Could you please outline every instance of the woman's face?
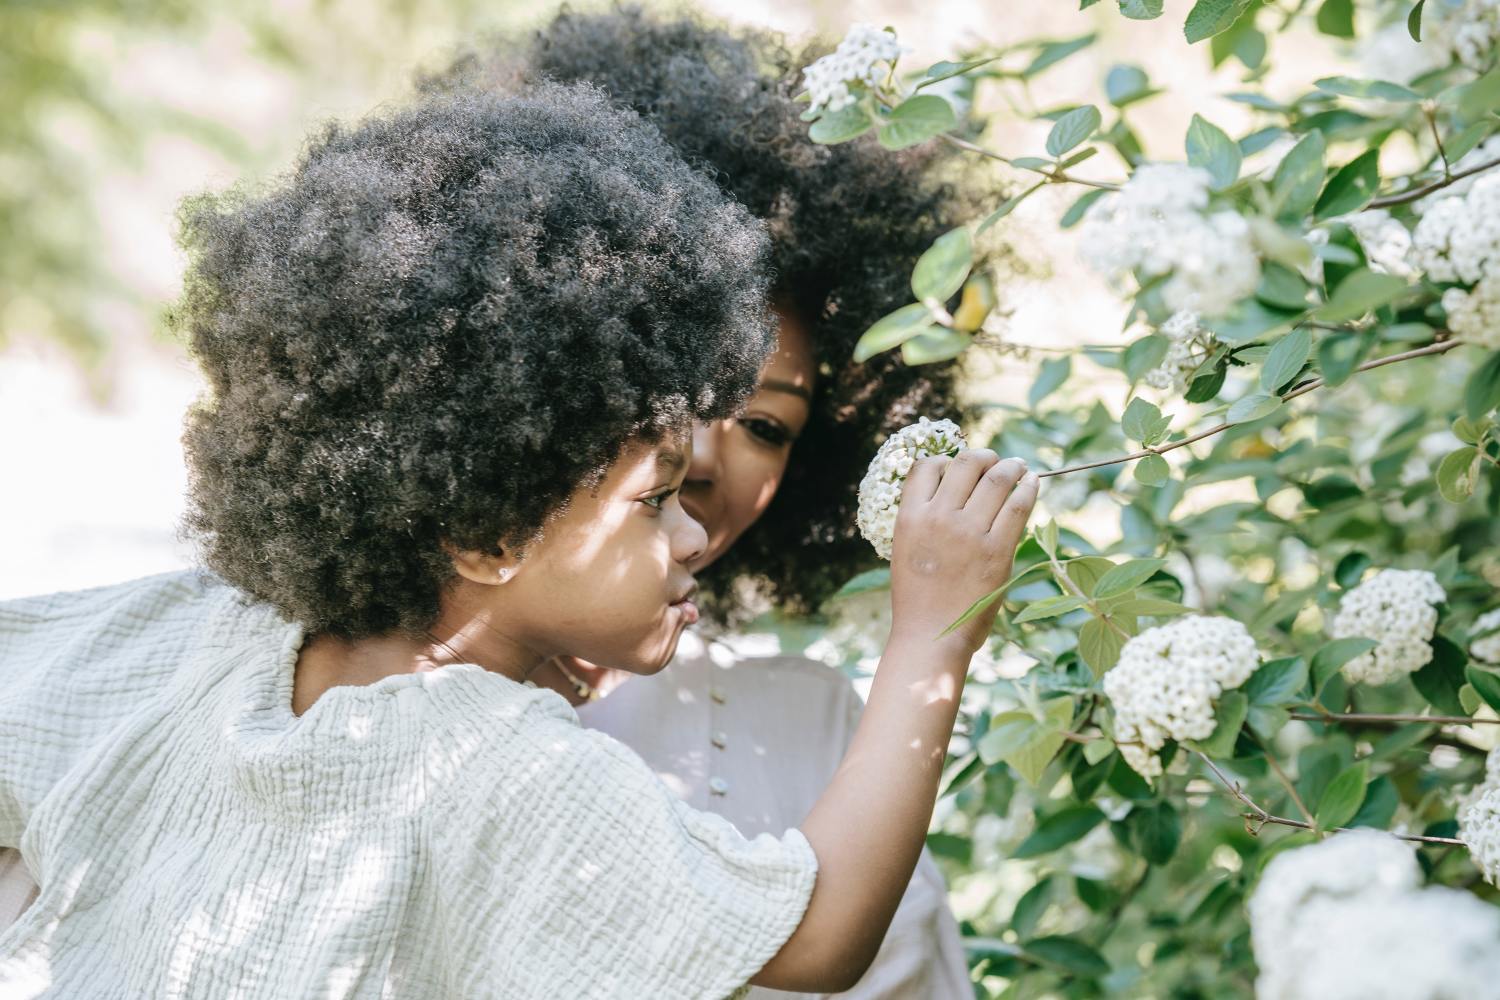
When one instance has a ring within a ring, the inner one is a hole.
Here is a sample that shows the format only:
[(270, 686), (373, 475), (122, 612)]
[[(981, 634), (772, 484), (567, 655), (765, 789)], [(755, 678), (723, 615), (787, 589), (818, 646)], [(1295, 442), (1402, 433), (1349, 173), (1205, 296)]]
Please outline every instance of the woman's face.
[(695, 427), (692, 457), (681, 492), (682, 505), (707, 531), (707, 545), (690, 567), (695, 573), (715, 561), (759, 518), (773, 498), (783, 478), (793, 442), (800, 435), (809, 418), (816, 367), (809, 334), (801, 320), (788, 310), (777, 308), (779, 327), (776, 349), (763, 369), (758, 387), (739, 416)]

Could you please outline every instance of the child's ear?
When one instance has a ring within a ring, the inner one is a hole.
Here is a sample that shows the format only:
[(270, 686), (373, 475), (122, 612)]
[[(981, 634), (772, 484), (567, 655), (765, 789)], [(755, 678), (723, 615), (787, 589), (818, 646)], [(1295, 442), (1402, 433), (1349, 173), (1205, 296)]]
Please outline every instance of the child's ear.
[(453, 559), (455, 571), (462, 577), (471, 582), (484, 585), (497, 585), (506, 583), (513, 577), (520, 561), (509, 549), (498, 545), (488, 552), (477, 550), (448, 550)]

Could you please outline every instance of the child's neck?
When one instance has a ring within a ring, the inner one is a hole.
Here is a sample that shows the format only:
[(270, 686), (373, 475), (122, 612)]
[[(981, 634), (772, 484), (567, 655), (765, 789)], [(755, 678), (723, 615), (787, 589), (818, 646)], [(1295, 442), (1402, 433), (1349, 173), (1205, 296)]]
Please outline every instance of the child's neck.
[(328, 689), (338, 686), (365, 686), (388, 676), (433, 670), (455, 663), (473, 663), (521, 683), (542, 662), (542, 658), (492, 629), (471, 621), (458, 628), (439, 620), (423, 639), (396, 635), (347, 640), (324, 633), (305, 639), (295, 666), (291, 708), (294, 715), (303, 715)]

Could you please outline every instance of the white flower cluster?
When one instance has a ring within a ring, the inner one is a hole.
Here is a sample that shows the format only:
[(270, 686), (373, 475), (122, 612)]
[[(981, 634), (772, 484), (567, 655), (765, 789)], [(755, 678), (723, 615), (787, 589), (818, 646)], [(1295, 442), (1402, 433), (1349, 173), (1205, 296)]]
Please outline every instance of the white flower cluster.
[(810, 92), (812, 111), (837, 112), (854, 103), (857, 98), (849, 89), (850, 82), (874, 88), (885, 71), (906, 49), (900, 46), (894, 31), (856, 22), (849, 30), (834, 52), (818, 59), (803, 70), (805, 84)]
[(1474, 623), (1471, 629), (1471, 635), (1478, 636), (1471, 642), (1469, 650), (1472, 657), (1484, 663), (1500, 665), (1500, 606), (1481, 615)]
[(1444, 49), (1462, 64), (1476, 70), (1485, 70), (1493, 60), (1496, 49), (1500, 47), (1500, 0), (1428, 0), (1423, 16), (1424, 38), (1426, 42)]
[(1495, 996), (1500, 976), (1500, 910), (1467, 892), (1441, 887), (1421, 888), (1421, 872), (1411, 847), (1385, 832), (1362, 829), (1341, 833), (1319, 843), (1279, 854), (1268, 864), (1248, 905), (1253, 948), (1260, 972), (1255, 991), (1260, 1000), (1448, 1000)]
[(1410, 260), (1413, 241), (1411, 231), (1384, 209), (1372, 209), (1349, 215), (1343, 219), (1359, 241), (1371, 270), (1406, 278), (1414, 277), (1416, 272)]
[(1471, 858), (1487, 880), (1494, 884), (1500, 884), (1500, 749), (1490, 751), (1486, 764), (1486, 778), (1462, 802), (1458, 811), (1459, 837), (1467, 845)]
[(1125, 643), (1116, 665), (1104, 676), (1103, 687), (1115, 713), (1115, 737), (1125, 761), (1148, 780), (1163, 773), (1157, 753), (1168, 739), (1185, 740), (1207, 739), (1215, 731), (1214, 701), (1223, 691), (1239, 687), (1252, 675), (1260, 658), (1254, 641), (1242, 623), (1221, 617), (1189, 616), (1142, 632)]
[(1159, 365), (1146, 373), (1141, 379), (1150, 387), (1165, 391), (1179, 392), (1185, 389), (1188, 379), (1213, 349), (1216, 341), (1213, 335), (1201, 325), (1199, 314), (1189, 311), (1180, 311), (1175, 313), (1159, 327), (1159, 332), (1170, 340), (1167, 353)]
[(1405, 84), (1423, 74), (1444, 67), (1449, 61), (1449, 54), (1434, 43), (1421, 44), (1412, 39), (1404, 19), (1388, 25), (1366, 37), (1359, 49), (1358, 60), (1364, 78)]
[(1500, 172), (1484, 173), (1464, 194), (1442, 199), (1427, 207), (1413, 234), (1415, 263), (1434, 281), (1471, 285), (1471, 289), (1453, 288), (1444, 292), (1442, 303), (1448, 314), (1449, 325), (1456, 337), (1492, 349), (1500, 349)]
[(1246, 220), (1237, 211), (1208, 211), (1211, 175), (1199, 168), (1180, 164), (1143, 164), (1119, 191), (1100, 199), (1089, 212), (1083, 236), (1083, 255), (1089, 265), (1116, 283), (1133, 270), (1143, 281), (1171, 273), (1162, 287), (1163, 301), (1172, 312), (1189, 311), (1216, 317), (1253, 292), (1259, 283), (1260, 267)]
[(1427, 664), (1433, 656), (1430, 642), (1439, 619), (1435, 606), (1446, 600), (1446, 593), (1430, 571), (1385, 569), (1346, 593), (1332, 622), (1331, 634), (1335, 638), (1366, 637), (1379, 643), (1374, 649), (1351, 660), (1343, 666), (1343, 672), (1349, 681), (1384, 684), (1416, 671)]
[(902, 486), (913, 464), (920, 458), (935, 455), (953, 455), (967, 446), (958, 426), (950, 420), (932, 421), (923, 416), (916, 424), (909, 425), (889, 437), (880, 447), (860, 485), (857, 524), (863, 536), (871, 542), (882, 559), (889, 559)]

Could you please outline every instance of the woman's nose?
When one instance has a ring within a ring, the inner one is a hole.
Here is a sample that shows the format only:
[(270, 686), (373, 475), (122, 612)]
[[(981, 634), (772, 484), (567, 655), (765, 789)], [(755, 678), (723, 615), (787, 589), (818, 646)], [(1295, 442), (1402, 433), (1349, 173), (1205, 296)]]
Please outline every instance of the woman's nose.
[(720, 465), (723, 437), (734, 422), (730, 419), (695, 425), (693, 433), (693, 452), (686, 477), (686, 481), (711, 484), (718, 480), (720, 473)]

